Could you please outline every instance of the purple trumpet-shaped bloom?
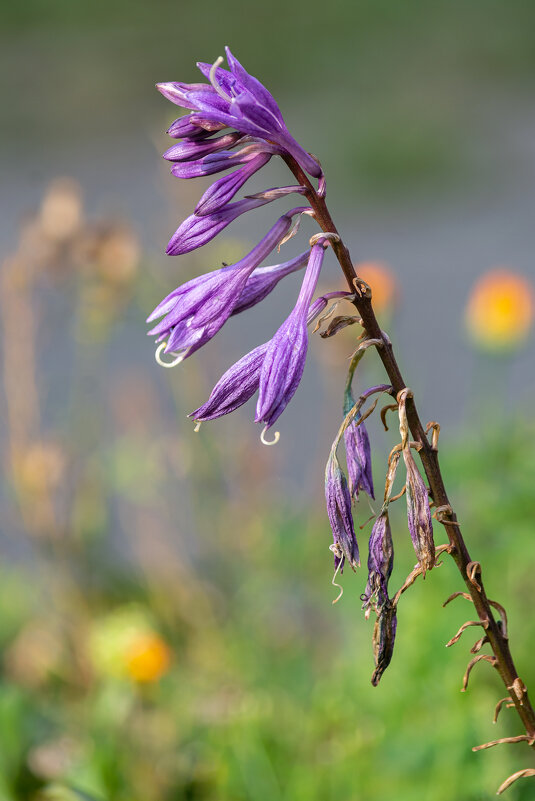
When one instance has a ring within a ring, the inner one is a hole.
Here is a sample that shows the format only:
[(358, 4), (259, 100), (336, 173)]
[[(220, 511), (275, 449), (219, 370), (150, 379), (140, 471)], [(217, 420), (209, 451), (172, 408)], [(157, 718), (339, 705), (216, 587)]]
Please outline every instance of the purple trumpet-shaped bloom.
[[(270, 343), (266, 342), (256, 348), (230, 367), (220, 379), (214, 387), (207, 402), (189, 415), (197, 422), (207, 421), (216, 419), (235, 410), (248, 401), (258, 389), (261, 369), (265, 355)], [(324, 309), (331, 297), (347, 296), (350, 292), (334, 292), (316, 299), (309, 309), (307, 320), (308, 325)], [(248, 284), (254, 279), (254, 272), (246, 285), (242, 298), (246, 294)], [(263, 269), (268, 270), (273, 268), (260, 268), (257, 272)], [(250, 304), (240, 309), (249, 308)], [(287, 265), (276, 265), (281, 268)], [(236, 307), (234, 313), (238, 313)]]
[(212, 420), (232, 412), (247, 402), (258, 389), (259, 378), (262, 365), (269, 343), (264, 343), (248, 353), (226, 371), (214, 387), (207, 402), (189, 415), (197, 422)]
[(177, 288), (160, 303), (148, 318), (148, 322), (164, 317), (149, 333), (161, 340), (167, 338), (166, 352), (183, 352), (183, 358), (189, 356), (203, 345), (217, 333), (232, 313), (251, 274), (280, 241), (291, 227), (294, 214), (301, 212), (299, 208), (282, 215), (258, 245), (237, 263), (198, 277)]
[(249, 197), (228, 205), (215, 213), (203, 216), (192, 215), (183, 221), (169, 242), (166, 251), (167, 255), (181, 255), (192, 251), (208, 243), (233, 221), (242, 214), (266, 204), (286, 194), (305, 191), (303, 187), (293, 186), (269, 190), (256, 196)]
[(435, 549), (428, 491), (424, 482), (419, 472), (409, 447), (403, 449), (403, 455), (406, 467), (407, 478), (406, 483), (406, 491), (408, 526), (415, 551), (424, 577), (427, 570), (431, 570), (435, 564)]
[(388, 512), (387, 509), (379, 514), (372, 529), (369, 542), (368, 571), (368, 579), (365, 591), (361, 598), (364, 602), (363, 609), (369, 609), (375, 598), (376, 607), (381, 608), (388, 600), (388, 583), (393, 567), (393, 544)]
[(335, 568), (342, 572), (346, 559), (353, 569), (360, 565), (359, 554), (352, 516), (351, 499), (345, 476), (339, 465), (335, 452), (332, 450), (326, 466), (325, 477), (325, 491), (327, 511), (333, 535), (335, 562)]
[[(358, 423), (361, 417), (359, 413), (344, 431), (344, 439), (347, 463), (350, 495), (357, 499), (360, 488), (371, 497), (375, 499), (372, 474), (370, 441), (367, 430), (363, 422)], [(351, 406), (345, 410), (346, 415)]]
[(308, 346), (307, 313), (319, 276), (324, 257), (326, 241), (321, 239), (311, 249), (304, 280), (294, 309), (273, 337), (264, 360), (260, 377), (259, 394), (256, 411), (255, 422), (265, 422), (267, 429), (276, 421), (297, 390), (304, 368)]
[(271, 94), (259, 81), (248, 73), (226, 47), (226, 53), (230, 71), (204, 63), (199, 63), (198, 67), (210, 83), (206, 84), (162, 83), (156, 85), (160, 92), (172, 102), (192, 110), (206, 123), (222, 125), (233, 128), (243, 134), (254, 136), (277, 144), (293, 157), (310, 174), (318, 178), (323, 175), (319, 163), (297, 143), (286, 127), (279, 108)]
[(396, 607), (388, 600), (380, 610), (375, 624), (372, 641), (374, 654), (374, 659), (376, 667), (371, 680), (372, 686), (377, 686), (384, 672), (390, 663), (393, 653), (397, 624)]
[(270, 154), (260, 153), (239, 169), (226, 176), (214, 182), (203, 195), (197, 205), (194, 214), (203, 216), (214, 213), (227, 204), (236, 194), (249, 178), (266, 164), (271, 157)]

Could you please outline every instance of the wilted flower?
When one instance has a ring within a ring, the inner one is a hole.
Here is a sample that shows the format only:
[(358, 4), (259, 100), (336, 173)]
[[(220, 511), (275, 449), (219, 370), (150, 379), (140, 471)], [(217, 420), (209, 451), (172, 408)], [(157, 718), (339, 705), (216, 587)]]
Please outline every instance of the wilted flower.
[(368, 610), (374, 599), (379, 609), (388, 601), (388, 583), (393, 567), (393, 544), (388, 512), (385, 510), (380, 513), (375, 522), (370, 536), (369, 545), (368, 568), (368, 580), (365, 592), (361, 598), (364, 602), (364, 608)]
[(342, 572), (346, 558), (353, 569), (360, 565), (359, 554), (352, 516), (351, 501), (346, 479), (333, 449), (327, 462), (325, 474), (325, 490), (327, 510), (333, 536), (334, 545), (338, 547), (338, 552), (334, 550), (335, 562), (335, 568)]
[(371, 450), (368, 432), (363, 422), (358, 423), (361, 417), (359, 413), (345, 430), (344, 435), (350, 494), (357, 499), (360, 488), (371, 497), (375, 499), (373, 483), (371, 459)]
[(406, 491), (408, 526), (415, 551), (424, 577), (426, 572), (434, 567), (435, 561), (435, 550), (431, 515), (427, 488), (417, 468), (409, 447), (402, 449), (407, 472)]
[(520, 345), (526, 340), (535, 317), (535, 298), (533, 285), (524, 277), (506, 269), (491, 271), (479, 278), (472, 290), (466, 311), (466, 325), (475, 342), (488, 350), (503, 350)]
[(389, 600), (380, 610), (376, 620), (373, 635), (373, 643), (374, 659), (376, 667), (371, 680), (373, 686), (377, 686), (384, 672), (390, 663), (393, 653), (397, 624), (396, 608)]

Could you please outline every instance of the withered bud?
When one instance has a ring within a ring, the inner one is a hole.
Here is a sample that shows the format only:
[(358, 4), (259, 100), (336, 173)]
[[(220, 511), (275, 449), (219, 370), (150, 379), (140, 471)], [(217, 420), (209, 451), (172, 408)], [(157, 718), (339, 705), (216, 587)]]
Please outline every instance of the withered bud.
[(435, 563), (435, 550), (431, 515), (427, 488), (419, 472), (409, 447), (403, 449), (403, 457), (405, 462), (407, 475), (406, 488), (407, 510), (408, 526), (415, 551), (424, 577), (427, 570), (431, 570)]
[(373, 526), (369, 542), (368, 571), (368, 580), (365, 592), (361, 597), (363, 603), (363, 609), (367, 610), (374, 603), (376, 608), (381, 608), (389, 601), (388, 594), (388, 582), (392, 572), (394, 552), (388, 513), (385, 509), (377, 518)]
[(360, 317), (343, 315), (334, 317), (332, 321), (329, 324), (326, 330), (320, 333), (321, 338), (327, 338), (331, 337), (344, 328), (360, 321)]
[(374, 659), (376, 667), (371, 680), (372, 686), (377, 686), (384, 672), (390, 663), (393, 653), (397, 624), (396, 607), (389, 600), (380, 610), (375, 624), (372, 642), (374, 655)]

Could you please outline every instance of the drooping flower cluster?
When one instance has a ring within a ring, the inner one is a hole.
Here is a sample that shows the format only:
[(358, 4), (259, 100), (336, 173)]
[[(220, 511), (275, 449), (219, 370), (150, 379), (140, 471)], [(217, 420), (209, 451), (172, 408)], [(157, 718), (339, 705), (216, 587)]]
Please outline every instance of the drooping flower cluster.
[[(255, 420), (268, 428), (275, 422), (295, 393), (303, 373), (308, 343), (307, 325), (311, 318), (311, 304), (329, 238), (318, 237), (307, 250), (290, 260), (266, 267), (259, 266), (278, 247), (296, 232), (300, 214), (311, 214), (309, 206), (301, 206), (283, 214), (258, 244), (238, 262), (194, 278), (170, 293), (149, 316), (148, 322), (158, 321), (149, 333), (158, 340), (157, 359), (166, 366), (178, 364), (212, 339), (231, 316), (250, 308), (264, 299), (283, 277), (307, 265), (301, 289), (294, 309), (270, 341), (249, 352), (226, 372), (214, 388), (208, 401), (191, 415), (198, 422), (215, 419), (236, 409), (259, 391)], [(191, 178), (233, 170), (215, 181), (200, 199), (193, 214), (178, 227), (166, 248), (169, 255), (181, 255), (203, 246), (240, 215), (293, 193), (306, 194), (306, 187), (298, 185), (271, 188), (233, 201), (242, 186), (275, 155), (292, 157), (311, 177), (322, 178), (321, 166), (290, 136), (275, 100), (263, 85), (246, 72), (227, 47), (228, 71), (219, 66), (221, 58), (214, 65), (199, 63), (198, 67), (208, 83), (161, 83), (156, 86), (166, 98), (190, 112), (176, 120), (168, 130), (170, 137), (181, 140), (166, 151), (163, 157), (172, 163), (171, 171), (176, 177)], [(161, 351), (172, 356), (172, 362), (161, 361)]]
[[(312, 204), (295, 207), (280, 216), (257, 245), (239, 261), (208, 272), (182, 284), (161, 301), (149, 317), (158, 346), (155, 358), (164, 366), (173, 367), (209, 342), (232, 316), (250, 309), (265, 299), (284, 277), (305, 267), (304, 276), (294, 308), (270, 340), (250, 350), (221, 376), (206, 402), (189, 415), (198, 423), (216, 419), (239, 408), (258, 392), (255, 421), (264, 425), (262, 436), (276, 422), (296, 392), (303, 373), (308, 347), (308, 325), (324, 310), (330, 298), (351, 297), (349, 292), (336, 291), (313, 300), (328, 243), (340, 240), (334, 231), (314, 235), (304, 251), (289, 260), (263, 267), (262, 262), (296, 234), (302, 214), (313, 216), (325, 194), (325, 183), (320, 164), (293, 139), (271, 94), (257, 79), (247, 73), (227, 48), (228, 71), (220, 67), (221, 59), (212, 64), (197, 64), (207, 83), (158, 83), (158, 90), (172, 102), (189, 111), (170, 125), (167, 133), (177, 141), (164, 154), (174, 176), (186, 179), (224, 173), (205, 191), (189, 217), (180, 224), (168, 243), (167, 254), (182, 255), (204, 246), (241, 215), (297, 192)], [(388, 584), (392, 572), (394, 551), (388, 509), (396, 470), (402, 456), (405, 464), (408, 525), (422, 573), (434, 567), (435, 557), (428, 493), (411, 454), (405, 408), (406, 394), (398, 398), (402, 443), (392, 451), (387, 474), (383, 504), (376, 517), (369, 540), (368, 581), (362, 598), (367, 616), (373, 608), (377, 616), (373, 639), (375, 670), (371, 682), (376, 684), (392, 658), (397, 623), (396, 610), (398, 595), (390, 598)], [(335, 575), (348, 563), (354, 570), (360, 563), (352, 506), (362, 492), (374, 500), (370, 439), (363, 420), (375, 409), (377, 398), (367, 412), (361, 407), (371, 396), (393, 391), (389, 385), (372, 386), (355, 401), (351, 388), (355, 370), (368, 344), (381, 344), (381, 339), (361, 343), (351, 361), (344, 396), (344, 419), (333, 444), (324, 476), (327, 511), (332, 531)], [(303, 184), (270, 188), (235, 200), (245, 183), (275, 156), (283, 157)], [(362, 321), (358, 317), (335, 317), (321, 336), (330, 337), (347, 325)], [(342, 438), (345, 446), (347, 478), (335, 453)], [(306, 174), (319, 182), (315, 191)], [(162, 352), (172, 358), (164, 362)]]

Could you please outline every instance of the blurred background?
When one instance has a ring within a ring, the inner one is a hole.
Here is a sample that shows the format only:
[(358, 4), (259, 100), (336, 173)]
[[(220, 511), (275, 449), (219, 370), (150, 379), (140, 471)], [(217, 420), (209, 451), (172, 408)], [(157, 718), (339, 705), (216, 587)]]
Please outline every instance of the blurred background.
[[(278, 425), (282, 435), (276, 448), (261, 447), (251, 404), (196, 433), (185, 415), (205, 401), (215, 381), (241, 354), (269, 338), (293, 306), (300, 278), (289, 278), (263, 304), (235, 319), (197, 356), (169, 372), (157, 367), (144, 320), (163, 296), (189, 277), (240, 257), (269, 227), (285, 203), (241, 218), (202, 250), (181, 258), (164, 257), (166, 242), (206, 188), (202, 181), (177, 181), (161, 158), (175, 109), (153, 89), (158, 80), (196, 81), (196, 60), (214, 61), (225, 45), (272, 90), (296, 139), (320, 158), (326, 173), (329, 205), (363, 275), (372, 285), (382, 323), (390, 334), (424, 420), (440, 420), (443, 471), (473, 558), (481, 560), (488, 593), (508, 608), (513, 651), (523, 681), (534, 687), (533, 644), (535, 465), (533, 296), (535, 175), (535, 6), (519, 0), (354, 1), (272, 3), (30, 0), (4, 3), (0, 12), (4, 97), (0, 109), (2, 188), (0, 292), (3, 408), (0, 445), (5, 479), (0, 490), (0, 801), (341, 801), (488, 799), (508, 774), (534, 764), (523, 745), (474, 754), (473, 744), (520, 733), (520, 722), (506, 708), (494, 727), (491, 714), (504, 689), (488, 665), (476, 665), (467, 694), (459, 692), (472, 641), (469, 631), (451, 650), (443, 646), (472, 612), (463, 598), (442, 609), (442, 602), (462, 584), (448, 561), (402, 596), (395, 656), (378, 689), (371, 686), (373, 625), (360, 610), (366, 570), (341, 578), (346, 593), (335, 607), (328, 521), (322, 503), (324, 462), (339, 424), (345, 371), (356, 337), (352, 328), (327, 341), (313, 337), (303, 384)], [(400, 502), (394, 512), (397, 587), (415, 563)], [(375, 483), (380, 496), (388, 452), (397, 439), (371, 420)], [(357, 389), (383, 379), (371, 352), (359, 367)], [(370, 509), (362, 502), (356, 511), (365, 565)], [(252, 189), (287, 181), (282, 166), (270, 165)], [(321, 282), (325, 292), (344, 286), (331, 256)], [(514, 801), (533, 799), (533, 785), (522, 779), (507, 794)], [(288, 244), (287, 258), (302, 249), (303, 238)]]

